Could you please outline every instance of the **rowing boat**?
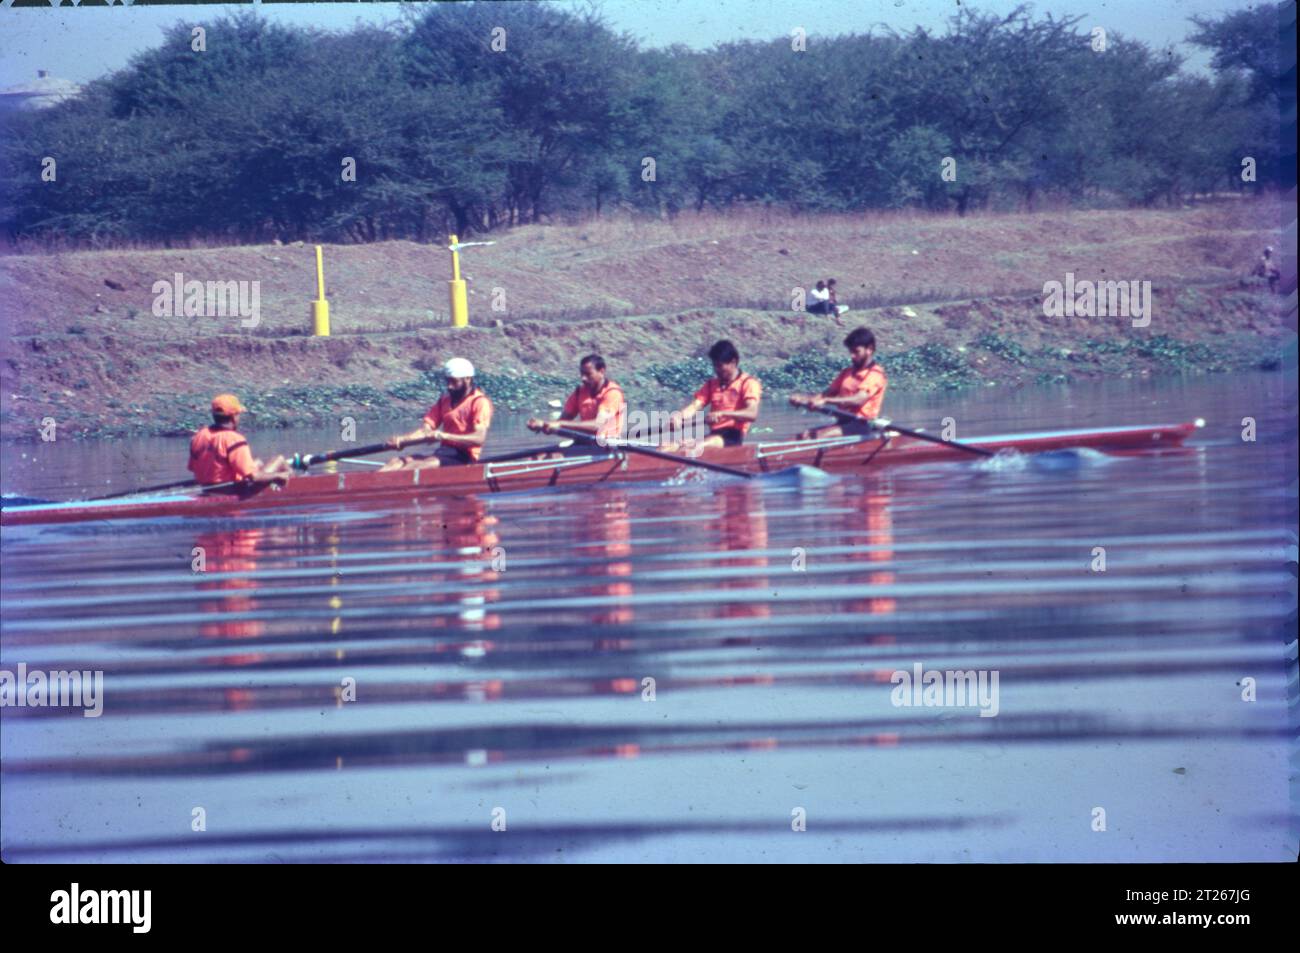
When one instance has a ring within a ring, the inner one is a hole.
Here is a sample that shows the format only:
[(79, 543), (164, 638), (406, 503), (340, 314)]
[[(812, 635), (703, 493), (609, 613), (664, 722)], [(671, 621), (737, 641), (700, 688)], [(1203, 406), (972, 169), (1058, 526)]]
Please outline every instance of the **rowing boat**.
[[(282, 487), (263, 485), (251, 491), (229, 490), (120, 497), (116, 499), (33, 504), (0, 509), (0, 526), (181, 516), (190, 517), (219, 516), (296, 505), (344, 503), (435, 495), (447, 496), (559, 486), (570, 487), (611, 482), (668, 479), (682, 470), (682, 464), (609, 447), (572, 447), (565, 455), (543, 459), (514, 459), (463, 466), (387, 472), (338, 472), (295, 477)], [(775, 472), (796, 465), (812, 466), (831, 471), (866, 472), (877, 467), (970, 459), (963, 451), (887, 432), (869, 437), (846, 436), (774, 441), (710, 451), (702, 459), (754, 473)], [(1051, 431), (971, 438), (963, 443), (994, 452), (1015, 451), (1026, 454), (1081, 448), (1123, 454), (1180, 446), (1204, 421), (1183, 424)]]

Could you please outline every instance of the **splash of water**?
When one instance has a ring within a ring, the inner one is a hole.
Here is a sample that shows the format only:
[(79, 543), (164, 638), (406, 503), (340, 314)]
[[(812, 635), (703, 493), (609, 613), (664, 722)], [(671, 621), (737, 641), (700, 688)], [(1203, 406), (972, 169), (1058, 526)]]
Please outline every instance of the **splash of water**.
[(1020, 472), (1026, 469), (1030, 465), (1028, 456), (1014, 449), (1004, 448), (991, 457), (985, 457), (976, 462), (974, 466), (977, 471), (989, 473)]
[(1112, 459), (1104, 453), (1090, 448), (1065, 449), (1026, 454), (1011, 448), (1004, 448), (993, 457), (982, 459), (973, 465), (978, 472), (991, 473), (1016, 473), (1028, 471), (1049, 473), (1058, 472), (1072, 472), (1085, 468), (1107, 464)]

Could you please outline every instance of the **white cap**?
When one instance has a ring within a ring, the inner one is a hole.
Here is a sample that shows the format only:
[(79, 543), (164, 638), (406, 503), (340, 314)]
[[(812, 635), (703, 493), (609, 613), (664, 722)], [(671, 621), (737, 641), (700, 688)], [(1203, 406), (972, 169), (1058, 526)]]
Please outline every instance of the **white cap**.
[(472, 364), (469, 360), (457, 357), (448, 360), (444, 365), (444, 375), (448, 378), (462, 379), (463, 378), (472, 378), (476, 375)]

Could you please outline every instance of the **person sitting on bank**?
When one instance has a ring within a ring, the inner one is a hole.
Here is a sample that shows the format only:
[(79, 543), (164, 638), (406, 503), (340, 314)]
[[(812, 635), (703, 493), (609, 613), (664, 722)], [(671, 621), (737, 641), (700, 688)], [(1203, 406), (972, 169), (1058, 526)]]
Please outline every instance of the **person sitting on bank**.
[(828, 300), (827, 302), (828, 306), (827, 313), (833, 315), (842, 314), (850, 309), (846, 306), (839, 305), (837, 297), (836, 279), (831, 278), (826, 281)]
[(282, 483), (288, 479), (291, 471), (288, 463), (282, 455), (277, 455), (269, 465), (254, 457), (247, 440), (239, 431), (239, 417), (247, 410), (234, 394), (220, 394), (211, 401), (212, 424), (202, 428), (193, 435), (191, 440), (188, 468), (194, 475), (197, 483), (204, 486), (232, 483), (249, 485), (274, 482)]
[(814, 288), (808, 294), (808, 302), (806, 306), (806, 312), (814, 314), (831, 314), (831, 294), (824, 280), (819, 280)]
[(1262, 255), (1254, 270), (1253, 276), (1267, 279), (1270, 292), (1276, 292), (1280, 279), (1280, 270), (1273, 256), (1274, 248), (1268, 245), (1263, 251)]

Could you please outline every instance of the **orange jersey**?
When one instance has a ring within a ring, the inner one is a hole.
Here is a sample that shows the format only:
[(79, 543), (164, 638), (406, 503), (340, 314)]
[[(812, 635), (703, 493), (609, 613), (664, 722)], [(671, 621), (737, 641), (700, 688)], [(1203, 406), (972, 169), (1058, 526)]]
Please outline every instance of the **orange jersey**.
[[(761, 400), (762, 387), (758, 379), (744, 373), (739, 373), (729, 385), (723, 387), (716, 377), (710, 379), (694, 394), (694, 401), (713, 412), (723, 412), (732, 411), (751, 404), (757, 407)], [(715, 430), (738, 428), (743, 436), (747, 432), (752, 422), (726, 419), (714, 425)]]
[[(465, 435), (490, 426), (493, 410), (493, 406), (488, 396), (476, 388), (453, 408), (450, 396), (445, 394), (425, 415), (424, 423), (449, 435)], [(473, 461), (479, 459), (482, 448), (456, 445), (467, 452)]]
[(194, 434), (191, 441), (188, 468), (195, 476), (196, 481), (203, 485), (209, 485), (244, 480), (255, 473), (255, 462), (246, 439), (235, 430), (215, 429), (210, 426), (201, 429)]
[(594, 421), (602, 414), (606, 415), (606, 419), (597, 432), (597, 436), (617, 436), (622, 433), (626, 406), (624, 394), (619, 385), (607, 379), (597, 396), (592, 396), (589, 389), (585, 384), (579, 385), (566, 401), (561, 413), (562, 418), (571, 420)]
[(852, 396), (865, 391), (869, 394), (867, 401), (855, 410), (856, 415), (868, 420), (879, 417), (887, 385), (887, 379), (884, 370), (874, 361), (860, 371), (856, 371), (850, 366), (839, 373), (826, 392), (827, 397), (841, 397)]

